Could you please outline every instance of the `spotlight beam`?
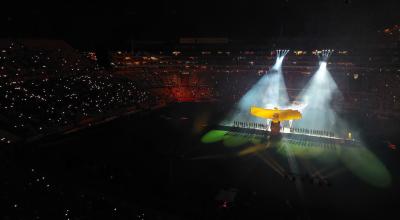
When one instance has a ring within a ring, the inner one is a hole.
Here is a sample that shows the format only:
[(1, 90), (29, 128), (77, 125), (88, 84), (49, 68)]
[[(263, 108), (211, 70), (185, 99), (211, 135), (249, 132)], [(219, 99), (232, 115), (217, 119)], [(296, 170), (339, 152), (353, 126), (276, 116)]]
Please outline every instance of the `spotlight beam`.
[(321, 50), (318, 54), (320, 61), (320, 66), (311, 79), (300, 94), (299, 96), (300, 102), (305, 103), (306, 107), (301, 110), (303, 117), (301, 121), (293, 122), (294, 126), (303, 128), (320, 130), (333, 132), (336, 133), (340, 130), (339, 125), (339, 119), (336, 113), (331, 106), (331, 101), (335, 95), (341, 95), (335, 82), (327, 68), (327, 61), (334, 50)]
[(287, 107), (288, 103), (288, 95), (286, 90), (286, 86), (283, 78), (282, 71), (282, 65), (284, 58), (289, 52), (289, 50), (276, 50), (276, 62), (268, 72), (263, 76), (259, 80), (239, 101), (235, 108), (231, 113), (230, 116), (221, 123), (223, 125), (232, 125), (234, 121), (242, 121), (265, 122), (253, 117), (249, 113), (249, 109), (253, 106), (258, 106), (266, 108), (275, 108), (273, 107), (283, 108)]

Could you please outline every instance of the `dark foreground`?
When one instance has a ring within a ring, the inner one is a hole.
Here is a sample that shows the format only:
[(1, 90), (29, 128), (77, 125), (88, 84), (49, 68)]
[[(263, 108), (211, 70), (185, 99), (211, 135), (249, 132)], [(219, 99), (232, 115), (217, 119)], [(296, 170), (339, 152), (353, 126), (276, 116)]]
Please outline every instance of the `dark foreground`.
[[(280, 144), (269, 145), (265, 138), (235, 134), (225, 134), (223, 138), (217, 137), (211, 140), (204, 138), (229, 107), (221, 108), (220, 104), (187, 103), (174, 105), (148, 113), (140, 113), (75, 133), (1, 151), (1, 183), (0, 202), (2, 219), (262, 219), (315, 219), (359, 217), (380, 218), (397, 214), (397, 208), (400, 204), (399, 173), (399, 152), (386, 147), (384, 140), (376, 137), (364, 141), (366, 146), (354, 147), (304, 144), (294, 141), (285, 140)], [(215, 201), (222, 189), (237, 191), (233, 200)], [(326, 178), (330, 184), (325, 184), (307, 177), (314, 174)]]

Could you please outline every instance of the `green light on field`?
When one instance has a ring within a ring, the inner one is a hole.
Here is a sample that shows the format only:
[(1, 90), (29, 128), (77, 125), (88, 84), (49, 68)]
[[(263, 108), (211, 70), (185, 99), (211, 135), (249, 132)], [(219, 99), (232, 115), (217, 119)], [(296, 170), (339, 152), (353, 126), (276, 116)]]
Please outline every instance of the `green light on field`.
[(200, 139), (204, 143), (213, 143), (221, 141), (226, 147), (238, 147), (247, 144), (251, 145), (238, 152), (237, 156), (253, 155), (268, 148), (275, 148), (277, 153), (283, 156), (288, 157), (294, 156), (299, 158), (317, 162), (321, 165), (330, 166), (335, 166), (341, 163), (356, 176), (365, 182), (373, 186), (382, 188), (390, 186), (392, 181), (391, 175), (383, 163), (369, 150), (362, 146), (350, 146), (333, 143), (323, 143), (289, 139), (283, 138), (280, 140), (264, 142), (262, 137), (252, 134), (244, 134), (220, 130), (211, 130)]
[(370, 151), (364, 147), (358, 147), (356, 148), (342, 148), (340, 155), (340, 157), (347, 168), (351, 171), (357, 176), (366, 182), (372, 185), (377, 187), (381, 187), (381, 188), (390, 186), (391, 182), (391, 176), (389, 172), (383, 163)]
[(257, 137), (253, 137), (251, 140), (252, 143), (255, 144), (259, 144), (263, 141), (261, 139)]
[(223, 144), (228, 147), (235, 147), (243, 145), (249, 142), (254, 143), (252, 144), (257, 144), (261, 143), (261, 139), (255, 135), (251, 134), (247, 134), (233, 133), (228, 131), (220, 130), (211, 130), (202, 137), (201, 140), (204, 143), (214, 143), (219, 141), (223, 141)]
[(243, 145), (249, 142), (252, 138), (251, 136), (241, 135), (237, 135), (227, 134), (224, 139), (223, 144), (228, 147), (235, 147)]
[(253, 155), (261, 151), (265, 151), (270, 146), (263, 144), (255, 144), (257, 145), (250, 146), (240, 151), (237, 155), (240, 156)]
[(290, 154), (300, 157), (305, 158), (316, 158), (323, 154), (327, 152), (327, 150), (313, 143), (303, 142), (294, 142), (283, 140), (278, 143), (277, 144), (277, 148), (278, 146), (277, 152), (285, 156), (289, 156), (289, 154), (288, 150), (290, 149)]
[(204, 143), (212, 143), (220, 141), (224, 139), (224, 137), (228, 132), (229, 131), (217, 130), (211, 130), (202, 137), (201, 140)]

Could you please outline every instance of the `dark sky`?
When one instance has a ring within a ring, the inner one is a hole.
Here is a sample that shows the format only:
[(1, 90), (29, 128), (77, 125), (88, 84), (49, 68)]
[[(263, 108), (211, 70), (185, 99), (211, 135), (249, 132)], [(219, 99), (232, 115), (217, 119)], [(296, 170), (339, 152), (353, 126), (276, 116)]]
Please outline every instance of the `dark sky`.
[(380, 29), (400, 22), (400, 0), (382, 0), (378, 1), (362, 0), (268, 0), (253, 1), (249, 0), (235, 1), (220, 0), (182, 1), (172, 0), (156, 1), (148, 0), (123, 2), (107, 0), (103, 2), (76, 2), (72, 1), (60, 2), (35, 2), (22, 4), (16, 3), (4, 9), (0, 16), (2, 28), (1, 37), (44, 37), (68, 39), (82, 42), (93, 41), (117, 41), (131, 38), (138, 39), (174, 39), (184, 36), (214, 36), (245, 39), (258, 39), (272, 37), (349, 37), (374, 33)]

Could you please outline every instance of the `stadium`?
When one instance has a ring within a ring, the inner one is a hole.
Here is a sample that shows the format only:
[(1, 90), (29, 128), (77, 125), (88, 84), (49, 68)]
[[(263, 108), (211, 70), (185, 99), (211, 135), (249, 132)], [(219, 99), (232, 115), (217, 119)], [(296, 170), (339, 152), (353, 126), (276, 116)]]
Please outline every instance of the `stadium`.
[(397, 214), (396, 208), (400, 203), (399, 179), (400, 107), (400, 64), (399, 59), (400, 25), (392, 25), (375, 30), (371, 37), (355, 42), (348, 38), (283, 36), (252, 40), (237, 37), (181, 36), (166, 40), (156, 40), (128, 37), (124, 47), (82, 47), (70, 40), (39, 37), (13, 36), (0, 38), (0, 132), (1, 180), (0, 203), (2, 219), (301, 219), (378, 218)]

